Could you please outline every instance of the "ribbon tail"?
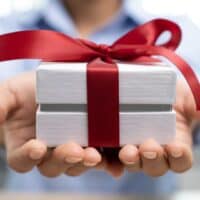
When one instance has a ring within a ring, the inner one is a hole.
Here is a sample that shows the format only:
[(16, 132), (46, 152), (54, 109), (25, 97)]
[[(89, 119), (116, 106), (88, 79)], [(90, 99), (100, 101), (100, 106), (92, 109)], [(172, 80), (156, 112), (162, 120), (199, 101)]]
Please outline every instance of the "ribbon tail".
[(150, 47), (148, 53), (150, 55), (154, 55), (162, 56), (166, 58), (174, 64), (179, 70), (182, 74), (186, 80), (192, 92), (194, 99), (195, 99), (196, 107), (197, 110), (200, 110), (200, 86), (199, 81), (196, 75), (193, 70), (181, 57), (176, 54), (171, 50), (161, 47)]

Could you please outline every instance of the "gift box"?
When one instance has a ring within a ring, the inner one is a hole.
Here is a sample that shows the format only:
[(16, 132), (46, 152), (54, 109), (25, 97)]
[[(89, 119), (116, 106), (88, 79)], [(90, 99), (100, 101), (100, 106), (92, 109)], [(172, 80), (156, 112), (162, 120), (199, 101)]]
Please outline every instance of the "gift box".
[[(147, 65), (137, 64), (129, 64), (117, 63), (119, 75), (119, 145), (132, 144), (139, 144), (152, 137), (161, 144), (169, 143), (174, 138), (175, 132), (175, 113), (172, 109), (172, 105), (175, 101), (176, 75), (175, 71), (171, 68), (162, 64), (151, 64)], [(39, 106), (37, 113), (37, 125), (36, 130), (37, 134), (37, 138), (45, 142), (50, 148), (70, 141), (74, 141), (83, 146), (89, 146), (88, 131), (87, 104), (87, 63), (42, 63), (37, 70), (37, 102)], [(112, 146), (112, 138), (107, 137), (106, 142), (102, 143), (97, 141), (98, 146), (107, 147)], [(109, 131), (106, 135), (110, 135)]]
[[(193, 95), (196, 105), (196, 109), (200, 111), (200, 86), (198, 78), (192, 68), (185, 60), (175, 53), (180, 43), (182, 33), (180, 27), (171, 21), (164, 19), (155, 19), (135, 28), (118, 39), (111, 45), (103, 44), (99, 44), (81, 39), (76, 39), (55, 31), (45, 30), (30, 30), (17, 32), (6, 34), (0, 36), (0, 61), (5, 61), (17, 59), (39, 59), (43, 62), (37, 71), (37, 102), (39, 106), (36, 119), (36, 126), (37, 138), (47, 143), (50, 148), (73, 140), (83, 146), (106, 147), (117, 147), (127, 144), (139, 144), (152, 137), (161, 144), (169, 143), (173, 139), (175, 132), (175, 113), (172, 108), (175, 99), (176, 77), (175, 73), (171, 68), (158, 63), (161, 57), (166, 59), (170, 62), (181, 72), (188, 84)], [(157, 42), (160, 36), (166, 31), (170, 33), (168, 40), (161, 44)], [(151, 64), (156, 61), (157, 64)]]

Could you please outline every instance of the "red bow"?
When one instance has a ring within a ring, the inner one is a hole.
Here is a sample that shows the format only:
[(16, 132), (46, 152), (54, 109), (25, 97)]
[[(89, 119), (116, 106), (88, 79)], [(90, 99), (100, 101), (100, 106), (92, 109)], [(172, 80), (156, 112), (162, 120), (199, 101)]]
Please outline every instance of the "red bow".
[[(195, 100), (197, 109), (200, 110), (200, 87), (198, 79), (192, 69), (184, 60), (174, 53), (174, 51), (179, 45), (181, 38), (181, 31), (178, 25), (170, 21), (162, 19), (157, 19), (149, 22), (134, 29), (119, 39), (112, 46), (104, 45), (98, 45), (92, 42), (78, 39), (77, 40), (58, 32), (44, 30), (28, 31), (24, 31), (7, 34), (0, 36), (0, 61), (15, 59), (41, 59), (44, 61), (55, 61), (60, 62), (64, 61), (71, 62), (88, 62), (87, 74), (88, 120), (89, 144), (93, 146), (117, 146), (119, 143), (119, 109), (118, 76), (118, 72), (115, 60), (126, 61), (152, 61), (151, 56), (163, 56), (173, 63), (181, 72), (189, 84)], [(165, 31), (169, 31), (171, 34), (169, 41), (161, 45), (156, 45), (156, 42), (160, 35)]]

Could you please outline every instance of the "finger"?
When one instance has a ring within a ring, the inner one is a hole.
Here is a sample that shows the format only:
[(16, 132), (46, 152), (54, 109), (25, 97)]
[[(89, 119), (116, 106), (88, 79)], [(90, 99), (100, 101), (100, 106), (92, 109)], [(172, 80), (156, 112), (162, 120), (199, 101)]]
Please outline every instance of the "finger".
[(93, 167), (97, 165), (101, 162), (102, 158), (100, 153), (94, 148), (90, 147), (87, 147), (84, 151), (84, 157), (83, 162), (84, 166), (89, 167)]
[(146, 141), (144, 144), (140, 145), (139, 149), (142, 160), (142, 167), (144, 172), (148, 175), (155, 177), (163, 175), (167, 172), (168, 168), (168, 164), (165, 158), (165, 155), (164, 148), (160, 146), (157, 142), (151, 139), (151, 140)]
[[(102, 156), (101, 158), (101, 161), (99, 162), (93, 167), (93, 164), (89, 164), (89, 165), (87, 163), (84, 165), (83, 164), (82, 162), (77, 164), (77, 165), (71, 167), (67, 169), (66, 174), (70, 176), (79, 176), (88, 171), (88, 170), (93, 168), (98, 170), (105, 170), (106, 166), (105, 160)], [(85, 166), (86, 165), (88, 165), (88, 166)]]
[(69, 167), (65, 173), (66, 175), (71, 176), (79, 176), (86, 172), (93, 167), (87, 167), (82, 164), (84, 163), (78, 163), (78, 164), (71, 167)]
[(121, 162), (117, 161), (119, 162), (115, 162), (115, 164), (112, 164), (108, 162), (107, 161), (105, 169), (107, 173), (111, 175), (111, 176), (115, 178), (119, 178), (123, 175), (124, 169), (124, 167)]
[(83, 162), (76, 165), (72, 166), (71, 167), (67, 169), (66, 174), (70, 176), (78, 176), (84, 173), (93, 167), (98, 166), (102, 159), (100, 153), (94, 148), (89, 147), (84, 150), (84, 155)]
[(178, 173), (181, 173), (186, 171), (192, 167), (193, 159), (192, 150), (191, 146), (187, 144), (177, 140), (176, 141), (166, 146), (166, 151), (168, 155), (169, 165), (171, 170)]
[(103, 163), (105, 166), (105, 168), (106, 172), (115, 178), (117, 178), (121, 177), (124, 171), (124, 167), (122, 163), (120, 162), (119, 158), (119, 154), (120, 148), (104, 148), (103, 151), (104, 158), (105, 162)]
[(42, 159), (45, 155), (47, 151), (47, 147), (41, 142), (33, 139), (29, 141), (22, 146), (19, 147), (14, 150), (10, 151), (7, 152), (7, 160), (10, 167), (16, 171), (19, 172), (23, 173), (29, 171), (35, 166), (39, 163), (40, 163)]
[[(191, 168), (192, 166), (193, 161), (192, 148), (192, 135), (191, 130), (192, 132), (191, 125), (191, 118), (185, 113), (189, 113), (189, 107), (187, 111), (187, 104), (182, 108), (177, 106), (176, 111), (176, 135), (175, 139), (171, 144), (167, 145), (166, 146), (166, 151), (168, 155), (169, 165), (171, 170), (178, 173), (181, 173)], [(191, 108), (192, 110), (192, 105)]]
[(139, 152), (137, 147), (133, 145), (126, 145), (120, 150), (119, 154), (119, 158), (121, 161), (125, 166), (128, 171), (132, 172), (136, 172), (140, 171), (140, 159)]
[(4, 123), (4, 122), (6, 119), (9, 112), (15, 108), (16, 108), (17, 104), (17, 99), (15, 94), (11, 89), (11, 87), (9, 87), (9, 81), (4, 82), (6, 83), (1, 84), (0, 89), (0, 124)]
[(83, 148), (79, 145), (73, 142), (69, 142), (69, 143), (61, 145), (56, 148), (50, 152), (48, 157), (38, 166), (40, 172), (45, 176), (50, 177), (54, 177), (58, 176), (66, 171), (68, 168), (73, 166), (82, 161), (84, 157), (84, 152)]
[[(177, 81), (176, 99), (176, 102), (174, 106), (175, 110), (180, 112), (185, 115), (183, 116), (186, 117), (188, 121), (199, 121), (200, 119), (200, 112), (198, 112), (196, 108), (196, 104), (192, 93), (190, 88), (186, 82), (181, 79)], [(187, 99), (187, 101), (184, 100)]]

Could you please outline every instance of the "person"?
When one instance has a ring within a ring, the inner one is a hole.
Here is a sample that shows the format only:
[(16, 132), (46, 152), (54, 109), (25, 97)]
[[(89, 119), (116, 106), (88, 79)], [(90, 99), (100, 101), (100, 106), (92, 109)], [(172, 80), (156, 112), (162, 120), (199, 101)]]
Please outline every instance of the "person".
[[(3, 128), (1, 135), (2, 142), (5, 146), (9, 166), (16, 171), (21, 173), (30, 172), (24, 175), (20, 175), (11, 171), (7, 180), (7, 188), (11, 189), (35, 191), (48, 190), (85, 192), (136, 193), (166, 194), (176, 188), (173, 173), (167, 173), (168, 169), (178, 173), (184, 172), (192, 167), (192, 130), (193, 122), (200, 120), (200, 114), (195, 109), (195, 105), (193, 97), (189, 88), (185, 82), (179, 81), (177, 85), (177, 98), (174, 107), (177, 114), (177, 121), (176, 136), (172, 143), (162, 146), (153, 140), (148, 140), (143, 144), (138, 147), (130, 144), (128, 144), (121, 148), (118, 155), (120, 161), (110, 162), (94, 148), (89, 147), (84, 149), (74, 142), (69, 142), (54, 149), (47, 149), (46, 145), (35, 138), (35, 114), (37, 107), (35, 100), (35, 68), (40, 63), (37, 61), (17, 61), (1, 63), (3, 69), (1, 75), (1, 79), (25, 71), (30, 71), (11, 78), (1, 83), (0, 88), (0, 123)], [(105, 43), (109, 44), (129, 30), (140, 23), (129, 8), (133, 8), (133, 1), (123, 0), (84, 0), (86, 1), (76, 0), (72, 1), (68, 0), (57, 1), (53, 0), (44, 11), (27, 24), (23, 21), (18, 22), (19, 26), (8, 30), (10, 31), (34, 28), (43, 29), (52, 29), (83, 38), (88, 38), (99, 43)], [(119, 181), (109, 177), (105, 172), (109, 173), (112, 177), (121, 177)], [(1, 25), (2, 32), (9, 31)], [(61, 175), (61, 177), (53, 179), (49, 179), (45, 177), (56, 177)], [(9, 19), (7, 19), (3, 24), (7, 27)], [(155, 180), (152, 177), (163, 176)], [(186, 49), (186, 56), (190, 55)], [(77, 176), (77, 178), (72, 178), (69, 176)], [(124, 175), (123, 171), (128, 171)], [(12, 17), (10, 22), (13, 23)], [(43, 175), (41, 176), (38, 171)]]

